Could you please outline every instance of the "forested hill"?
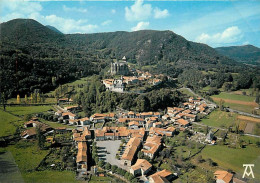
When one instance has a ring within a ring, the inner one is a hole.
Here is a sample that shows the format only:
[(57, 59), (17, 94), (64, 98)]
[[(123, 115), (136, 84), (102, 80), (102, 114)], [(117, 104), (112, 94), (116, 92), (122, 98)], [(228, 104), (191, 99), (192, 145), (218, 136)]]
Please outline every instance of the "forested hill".
[(235, 63), (230, 59), (219, 54), (212, 48), (204, 44), (195, 43), (187, 40), (171, 31), (162, 31), (146, 30), (131, 32), (114, 32), (106, 33), (84, 34), (75, 34), (65, 35), (61, 34), (56, 31), (40, 24), (37, 21), (29, 19), (17, 19), (1, 24), (1, 40), (11, 42), (20, 48), (29, 47), (33, 50), (37, 47), (39, 43), (45, 43), (52, 49), (56, 49), (60, 47), (67, 48), (72, 48), (78, 51), (84, 51), (91, 54), (96, 50), (100, 50), (99, 53), (101, 57), (121, 58), (125, 55), (129, 59), (134, 62), (136, 62), (140, 65), (146, 65), (157, 64), (161, 61), (166, 62), (173, 62), (182, 67), (194, 67), (193, 63), (197, 66), (202, 63), (205, 64), (226, 64)]
[(187, 40), (171, 31), (164, 31), (144, 30), (139, 31), (131, 32), (122, 32), (101, 33), (81, 35), (79, 34), (67, 35), (67, 38), (72, 40), (75, 44), (80, 42), (81, 45), (86, 45), (94, 49), (104, 50), (105, 54), (109, 53), (113, 56), (121, 59), (124, 55), (131, 60), (136, 61), (139, 65), (156, 64), (161, 61), (168, 62), (174, 62), (178, 63), (183, 66), (191, 66), (191, 63), (217, 64), (218, 63), (229, 63), (233, 60), (224, 57), (216, 52), (214, 49), (204, 44), (195, 43)]
[(221, 55), (214, 49), (204, 44), (195, 43), (187, 40), (171, 31), (161, 31), (147, 30), (132, 32), (118, 32), (87, 34), (62, 34), (31, 19), (15, 19), (8, 22), (0, 24), (1, 33), (0, 38), (0, 44), (1, 48), (0, 52), (1, 92), (5, 91), (10, 96), (14, 96), (18, 94), (24, 94), (39, 89), (44, 92), (54, 88), (63, 83), (82, 77), (94, 74), (99, 74), (105, 67), (109, 65), (114, 58), (119, 59), (125, 55), (129, 62), (136, 63), (137, 66), (147, 66), (146, 69), (153, 73), (166, 73), (171, 76), (176, 77), (187, 69), (206, 70), (228, 72), (237, 72), (241, 71), (242, 65), (227, 57)]
[(239, 62), (241, 62), (251, 64), (260, 65), (260, 48), (256, 47), (252, 45), (245, 45), (243, 46), (239, 46), (221, 47), (215, 48), (219, 53), (234, 59)]

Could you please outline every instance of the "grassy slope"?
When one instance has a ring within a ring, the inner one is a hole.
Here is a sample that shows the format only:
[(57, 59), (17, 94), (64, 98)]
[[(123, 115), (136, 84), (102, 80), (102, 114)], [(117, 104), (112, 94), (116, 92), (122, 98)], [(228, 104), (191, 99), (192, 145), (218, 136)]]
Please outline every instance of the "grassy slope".
[(80, 182), (75, 179), (75, 174), (74, 172), (66, 171), (47, 171), (48, 170), (44, 171), (34, 172), (29, 173), (29, 172), (24, 175), (24, 181), (28, 183), (36, 183), (34, 182), (41, 183), (46, 183), (46, 182), (50, 183), (54, 183), (58, 182), (65, 183), (69, 182), (73, 183)]
[(207, 146), (201, 153), (204, 159), (209, 158), (210, 158), (214, 161), (220, 166), (226, 169), (230, 169), (236, 172), (241, 175), (242, 175), (244, 170), (243, 165), (243, 164), (247, 164), (254, 163), (256, 167), (254, 168), (255, 172), (255, 176), (259, 178), (260, 176), (260, 158), (257, 157), (260, 155), (260, 149), (252, 146), (249, 146), (245, 148), (241, 149), (237, 149), (229, 148), (226, 146), (215, 145), (217, 146)]
[(11, 152), (23, 176), (28, 173), (28, 171), (34, 170), (45, 156), (49, 152), (46, 150), (39, 150), (39, 149), (36, 142), (28, 142), (20, 141), (15, 145), (9, 145), (9, 146), (4, 148), (0, 148), (0, 151), (7, 151)]
[(0, 131), (0, 137), (2, 136), (6, 136), (11, 135), (15, 133), (16, 127), (15, 128), (14, 124), (18, 124), (21, 119), (20, 118), (6, 112), (5, 112), (0, 109), (0, 122), (1, 126)]
[(11, 106), (13, 107), (8, 107), (5, 109), (13, 114), (17, 115), (22, 116), (26, 114), (34, 114), (36, 113), (48, 111), (50, 109), (52, 109), (52, 106)]
[(232, 124), (237, 122), (236, 118), (237, 116), (237, 114), (235, 113), (230, 113), (218, 110), (216, 110), (212, 112), (212, 113), (201, 120), (202, 123), (208, 125), (208, 126), (221, 127), (227, 127)]

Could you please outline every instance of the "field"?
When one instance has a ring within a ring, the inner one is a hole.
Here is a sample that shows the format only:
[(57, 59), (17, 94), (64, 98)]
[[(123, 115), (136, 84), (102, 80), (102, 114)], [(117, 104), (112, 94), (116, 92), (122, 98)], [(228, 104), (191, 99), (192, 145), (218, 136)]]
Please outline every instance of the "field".
[(243, 165), (244, 164), (248, 164), (252, 163), (255, 164), (254, 171), (255, 177), (258, 177), (259, 181), (260, 173), (260, 159), (259, 157), (260, 153), (260, 149), (253, 146), (248, 146), (245, 148), (235, 149), (224, 146), (217, 145), (215, 146), (206, 146), (206, 147), (201, 153), (202, 157), (205, 159), (210, 158), (215, 162), (222, 168), (227, 169), (225, 170), (230, 169), (234, 171), (241, 176), (242, 175), (244, 170)]
[(236, 117), (237, 119), (237, 115), (236, 113), (226, 112), (218, 110), (215, 110), (207, 116), (201, 120), (201, 123), (205, 124), (209, 126), (219, 127), (223, 127), (226, 128), (233, 124), (237, 123)]
[[(45, 98), (45, 102), (43, 103), (48, 104), (54, 104), (58, 101), (54, 98), (47, 97), (49, 98)], [(17, 104), (17, 98), (11, 98), (7, 100), (7, 104)], [(23, 97), (25, 96), (20, 96), (21, 98), (20, 99), (20, 103), (23, 104), (25, 103), (25, 99)], [(28, 99), (27, 99), (28, 101), (30, 100)], [(28, 95), (27, 97), (29, 98)]]
[[(247, 96), (236, 94), (224, 92), (222, 92), (218, 95), (214, 95), (210, 97), (217, 103), (219, 103), (221, 99), (225, 102), (224, 105), (225, 106), (227, 106), (233, 109), (242, 111), (250, 113), (256, 108), (254, 107), (258, 107), (258, 104), (254, 102), (255, 98), (256, 97), (248, 96)], [(260, 111), (258, 110), (257, 110), (258, 114)]]
[(8, 106), (6, 107), (6, 111), (7, 111), (15, 115), (22, 116), (28, 114), (33, 114), (47, 111), (51, 109), (53, 109), (51, 105), (47, 105), (49, 106)]
[(237, 119), (240, 120), (248, 122), (260, 123), (260, 119), (246, 116), (239, 115), (238, 117), (237, 115)]
[(12, 135), (14, 134), (16, 129), (15, 125), (17, 125), (21, 124), (21, 119), (18, 117), (8, 113), (9, 112), (6, 112), (1, 109), (0, 110), (0, 122), (1, 126), (0, 131), (0, 137), (3, 136), (7, 136)]
[(0, 150), (3, 150), (11, 152), (22, 174), (34, 169), (41, 161), (46, 155), (49, 152), (46, 150), (39, 150), (37, 143), (33, 142), (28, 142), (20, 140), (19, 142), (14, 145), (9, 145), (8, 147), (4, 148), (0, 148)]

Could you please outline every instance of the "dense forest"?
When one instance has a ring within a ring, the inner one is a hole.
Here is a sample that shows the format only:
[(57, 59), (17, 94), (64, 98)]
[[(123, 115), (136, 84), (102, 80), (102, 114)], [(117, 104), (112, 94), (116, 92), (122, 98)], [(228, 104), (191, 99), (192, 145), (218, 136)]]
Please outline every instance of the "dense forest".
[[(136, 67), (147, 70), (154, 74), (166, 74), (172, 77), (178, 77), (181, 83), (194, 88), (210, 85), (216, 87), (222, 87), (225, 83), (232, 82), (231, 88), (235, 89), (251, 87), (260, 87), (259, 78), (260, 72), (258, 67), (253, 67), (242, 64), (220, 54), (214, 49), (204, 44), (195, 43), (187, 40), (180, 36), (170, 31), (159, 31), (147, 30), (131, 32), (120, 32), (85, 34), (62, 34), (53, 27), (48, 26), (44, 26), (34, 20), (28, 19), (16, 19), (0, 24), (1, 33), (0, 37), (1, 43), (0, 58), (1, 94), (5, 94), (6, 97), (13, 97), (18, 94), (22, 95), (30, 93), (36, 90), (43, 92), (48, 91), (66, 82), (90, 75), (103, 73), (105, 68), (110, 65), (113, 59), (120, 59), (125, 55), (130, 63), (134, 63)], [(230, 78), (231, 73), (236, 73), (235, 77)], [(203, 71), (208, 74), (202, 74)]]
[(100, 80), (100, 76), (95, 76), (91, 81), (87, 83), (87, 84), (79, 94), (78, 92), (74, 98), (75, 102), (82, 106), (85, 114), (89, 116), (96, 112), (104, 113), (102, 112), (111, 112), (115, 110), (117, 106), (127, 110), (132, 110), (141, 112), (148, 111), (154, 111), (163, 110), (167, 108), (166, 107), (174, 105), (177, 107), (182, 100), (181, 93), (175, 90), (175, 91), (165, 88), (158, 89), (141, 95), (128, 93), (119, 93), (108, 91), (106, 91), (105, 87)]

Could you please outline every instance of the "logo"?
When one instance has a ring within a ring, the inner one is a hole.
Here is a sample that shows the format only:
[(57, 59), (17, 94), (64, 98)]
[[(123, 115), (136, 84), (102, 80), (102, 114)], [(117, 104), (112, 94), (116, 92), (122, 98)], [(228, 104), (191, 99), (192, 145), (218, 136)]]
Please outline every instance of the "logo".
[[(253, 172), (252, 167), (254, 167), (254, 164), (243, 164), (243, 167), (245, 167), (244, 173), (242, 177), (243, 179), (245, 176), (245, 175), (249, 177), (251, 174), (253, 179), (254, 177), (255, 179)], [(248, 169), (249, 167), (249, 171), (248, 173)]]

